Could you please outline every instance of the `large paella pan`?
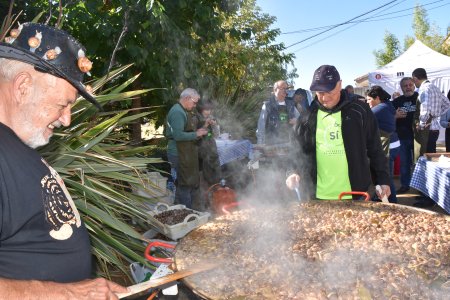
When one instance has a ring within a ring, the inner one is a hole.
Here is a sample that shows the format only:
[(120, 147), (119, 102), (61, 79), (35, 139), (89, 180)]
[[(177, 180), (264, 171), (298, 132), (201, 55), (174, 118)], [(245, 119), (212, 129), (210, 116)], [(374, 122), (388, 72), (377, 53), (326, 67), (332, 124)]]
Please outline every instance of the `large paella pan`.
[(244, 210), (223, 216), (192, 231), (178, 243), (175, 254), (176, 269), (187, 269), (206, 260), (220, 262), (219, 268), (185, 278), (185, 283), (201, 296), (210, 299), (447, 299), (450, 292), (450, 217), (398, 205), (344, 201), (312, 201), (283, 207), (270, 207)]

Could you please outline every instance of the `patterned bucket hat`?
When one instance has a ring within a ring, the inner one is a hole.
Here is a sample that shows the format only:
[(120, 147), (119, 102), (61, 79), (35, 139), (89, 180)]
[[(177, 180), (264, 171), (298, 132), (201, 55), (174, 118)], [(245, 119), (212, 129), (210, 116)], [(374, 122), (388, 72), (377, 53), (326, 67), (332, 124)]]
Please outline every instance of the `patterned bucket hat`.
[(0, 42), (0, 57), (24, 62), (33, 65), (37, 71), (48, 73), (66, 80), (77, 89), (81, 96), (82, 96), (101, 110), (100, 105), (82, 82), (85, 73), (89, 74), (92, 67), (92, 63), (85, 55), (85, 49), (79, 42), (66, 32), (53, 27), (42, 24), (34, 23), (24, 23), (13, 29), (9, 33), (10, 35), (5, 38), (4, 42)]

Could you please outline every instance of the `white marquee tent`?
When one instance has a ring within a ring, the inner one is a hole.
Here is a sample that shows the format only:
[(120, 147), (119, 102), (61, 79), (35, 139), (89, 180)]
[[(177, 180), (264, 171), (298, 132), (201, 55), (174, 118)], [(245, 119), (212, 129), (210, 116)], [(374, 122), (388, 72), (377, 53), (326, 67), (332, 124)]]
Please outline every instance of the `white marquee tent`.
[(410, 47), (410, 48), (393, 61), (379, 69), (368, 73), (369, 86), (378, 85), (382, 86), (385, 90), (391, 94), (395, 91), (401, 92), (399, 82), (404, 77), (410, 77), (413, 70), (417, 68), (423, 68), (426, 70), (428, 78), (432, 83), (439, 87), (446, 96), (450, 88), (450, 57), (439, 53), (426, 46), (420, 41), (416, 40)]

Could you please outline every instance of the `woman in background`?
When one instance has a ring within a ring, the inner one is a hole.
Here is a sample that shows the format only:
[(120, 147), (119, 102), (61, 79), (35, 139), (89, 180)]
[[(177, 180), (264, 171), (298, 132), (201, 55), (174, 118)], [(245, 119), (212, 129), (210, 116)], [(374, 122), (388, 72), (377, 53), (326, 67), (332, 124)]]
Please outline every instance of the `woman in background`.
[(389, 161), (390, 178), (391, 182), (390, 186), (391, 188), (391, 194), (389, 197), (389, 202), (397, 203), (396, 190), (393, 177), (393, 167), (395, 159), (400, 149), (400, 142), (396, 132), (395, 109), (390, 101), (391, 96), (381, 86), (374, 86), (368, 91), (366, 99), (374, 114), (378, 122), (383, 149)]
[[(204, 128), (208, 130), (208, 134), (202, 137), (199, 141), (199, 164), (201, 173), (200, 180), (200, 188), (202, 199), (205, 191), (214, 184), (218, 183), (221, 177), (221, 171), (215, 138), (219, 137), (219, 127), (216, 120), (212, 115), (213, 105), (210, 101), (202, 101), (197, 106), (197, 111), (196, 115), (197, 123), (197, 128)], [(207, 209), (209, 205), (206, 200), (198, 206), (198, 210), (203, 211)]]

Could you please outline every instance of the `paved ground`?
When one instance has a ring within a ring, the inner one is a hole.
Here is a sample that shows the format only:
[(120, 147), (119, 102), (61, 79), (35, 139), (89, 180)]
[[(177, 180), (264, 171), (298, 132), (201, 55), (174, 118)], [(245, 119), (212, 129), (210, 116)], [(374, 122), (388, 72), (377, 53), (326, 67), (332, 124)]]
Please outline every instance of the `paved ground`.
[[(418, 191), (414, 189), (411, 188), (409, 192), (405, 194), (403, 194), (397, 195), (398, 203), (400, 204), (412, 206), (416, 201), (417, 203), (417, 197), (419, 197), (420, 196)], [(448, 215), (448, 213), (443, 209), (436, 204), (432, 207), (428, 208), (427, 209)], [(438, 144), (437, 148), (437, 152), (445, 152), (445, 146), (443, 145)], [(397, 190), (400, 186), (399, 176), (395, 176), (394, 180), (397, 188)]]
[[(401, 194), (397, 195), (398, 203), (404, 205), (412, 206), (414, 203), (418, 201), (417, 197), (421, 196), (420, 195), (418, 191), (414, 189), (411, 188), (409, 192), (405, 194)], [(449, 214), (446, 211), (436, 204), (432, 207), (426, 209), (445, 214)], [(401, 187), (400, 186), (399, 179), (397, 178), (399, 177), (395, 178), (397, 188)]]

